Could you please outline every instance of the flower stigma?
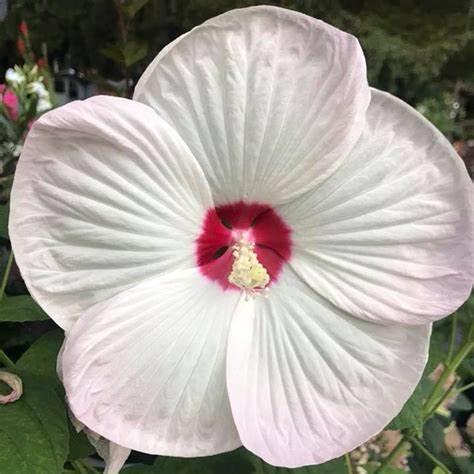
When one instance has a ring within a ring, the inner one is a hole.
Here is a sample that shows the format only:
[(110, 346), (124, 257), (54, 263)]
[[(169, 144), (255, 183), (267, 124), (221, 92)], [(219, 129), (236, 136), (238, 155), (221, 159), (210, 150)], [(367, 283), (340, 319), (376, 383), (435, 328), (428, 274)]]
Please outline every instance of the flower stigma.
[(231, 272), (228, 277), (228, 281), (238, 287), (246, 293), (246, 296), (254, 296), (264, 294), (269, 290), (266, 287), (271, 280), (266, 268), (259, 262), (257, 255), (254, 250), (255, 244), (246, 240), (243, 236), (232, 246), (232, 255), (234, 259)]

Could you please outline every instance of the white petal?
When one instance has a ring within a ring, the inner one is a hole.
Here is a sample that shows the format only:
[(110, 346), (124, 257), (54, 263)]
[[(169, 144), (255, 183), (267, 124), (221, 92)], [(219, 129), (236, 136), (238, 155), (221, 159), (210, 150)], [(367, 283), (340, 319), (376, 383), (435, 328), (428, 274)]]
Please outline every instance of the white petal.
[(91, 306), (148, 277), (170, 269), (194, 266), (194, 244), (206, 209), (213, 206), (208, 185), (199, 166), (177, 134), (147, 106), (128, 100), (110, 97), (96, 97), (85, 101), (71, 103), (43, 116), (29, 133), (16, 173), (11, 202), (10, 233), (15, 254), (23, 276), (32, 295), (56, 322), (67, 330), (81, 313)]
[(151, 106), (181, 134), (206, 174), (217, 204), (241, 199), (279, 203), (303, 192), (332, 173), (351, 149), (363, 130), (365, 113), (370, 97), (363, 54), (355, 38), (322, 22), (297, 12), (269, 6), (261, 6), (231, 11), (209, 20), (177, 40), (160, 53), (148, 68), (137, 85), (133, 98)]
[(462, 162), (446, 139), (427, 120), (402, 101), (386, 93), (373, 90), (368, 115), (368, 130), (349, 157), (333, 176), (306, 196), (278, 210), (293, 230), (294, 253), (291, 264), (300, 276), (319, 293), (344, 310), (368, 320), (419, 324), (442, 318), (457, 309), (469, 297), (473, 279), (473, 236), (472, 185)]
[(94, 307), (75, 323), (68, 337), (63, 355), (63, 377), (69, 405), (77, 418), (92, 430), (119, 445), (147, 453), (187, 457), (209, 455), (234, 449), (241, 444), (231, 415), (225, 380), (225, 362), (228, 331), (233, 311), (240, 297), (239, 292), (223, 292), (218, 285), (208, 281), (198, 274), (198, 270), (192, 269), (148, 280)]
[(128, 458), (132, 450), (121, 446), (102, 438), (98, 440), (93, 440), (89, 435), (88, 437), (91, 443), (96, 449), (99, 455), (104, 459), (106, 466), (103, 474), (119, 474), (121, 470)]
[(243, 445), (272, 465), (291, 467), (322, 463), (352, 450), (380, 431), (399, 411), (419, 381), (427, 358), (430, 325), (414, 326), (386, 326), (351, 317), (319, 296), (288, 270), (272, 288), (270, 296), (246, 302), (235, 315), (230, 330), (227, 365), (227, 382), (233, 415)]
[[(104, 474), (118, 474), (127, 460), (131, 452), (131, 449), (115, 444), (104, 438), (90, 429), (77, 419), (70, 409), (68, 411), (68, 415), (72, 425), (78, 433), (83, 431), (92, 445), (105, 462), (106, 466)], [(66, 342), (64, 341), (58, 354), (57, 361), (57, 370), (59, 379), (63, 382), (62, 360)]]

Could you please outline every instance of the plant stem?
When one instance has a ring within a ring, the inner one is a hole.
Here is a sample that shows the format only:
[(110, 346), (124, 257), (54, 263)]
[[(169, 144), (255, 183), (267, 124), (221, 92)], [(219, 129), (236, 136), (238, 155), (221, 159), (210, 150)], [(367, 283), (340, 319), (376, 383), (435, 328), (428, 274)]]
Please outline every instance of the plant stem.
[(456, 394), (462, 393), (463, 392), (473, 387), (474, 387), (474, 382), (472, 382), (462, 387), (457, 390), (456, 389)]
[(345, 462), (348, 474), (353, 474), (352, 464), (351, 461), (349, 453), (347, 453), (343, 456), (345, 457)]
[(455, 391), (455, 387), (457, 383), (457, 380), (455, 379), (450, 386), (444, 393), (433, 407), (423, 418), (424, 421), (428, 420), (436, 411), (443, 402)]
[(428, 450), (416, 437), (411, 437), (410, 440), (414, 445), (416, 445), (419, 450), (423, 452), (423, 454), (427, 457), (437, 466), (447, 474), (451, 474), (451, 471)]
[(448, 366), (451, 362), (454, 350), (455, 343), (456, 339), (457, 325), (457, 312), (455, 312), (452, 317), (451, 331), (450, 340), (447, 358), (446, 363)]
[(441, 375), (435, 385), (431, 393), (425, 402), (423, 409), (424, 413), (423, 417), (426, 418), (427, 415), (433, 413), (433, 407), (437, 405), (445, 383), (451, 374), (455, 372), (458, 367), (474, 347), (474, 341), (472, 338), (472, 328), (474, 328), (474, 323), (472, 323), (467, 338), (456, 354), (452, 358), (451, 362), (445, 365), (445, 367)]
[(0, 287), (0, 302), (3, 297), (7, 284), (12, 265), (13, 261), (13, 252), (10, 252), (10, 254), (8, 258), (5, 270)]
[(15, 368), (15, 365), (13, 361), (8, 357), (4, 351), (0, 349), (0, 362), (3, 363), (4, 366), (8, 368)]
[(382, 474), (385, 468), (389, 466), (389, 465), (396, 457), (402, 450), (405, 446), (407, 440), (405, 435), (401, 435), (403, 436), (394, 448), (383, 461), (381, 465), (377, 468), (374, 474)]

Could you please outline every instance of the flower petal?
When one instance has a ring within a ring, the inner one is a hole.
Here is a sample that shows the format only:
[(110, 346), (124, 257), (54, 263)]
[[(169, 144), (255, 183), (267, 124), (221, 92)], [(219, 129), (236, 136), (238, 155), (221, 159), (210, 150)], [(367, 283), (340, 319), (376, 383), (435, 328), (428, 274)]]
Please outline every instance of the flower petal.
[(473, 280), (473, 234), (472, 185), (463, 164), (448, 141), (421, 115), (402, 101), (386, 93), (373, 90), (368, 115), (368, 130), (351, 154), (333, 176), (306, 196), (277, 209), (293, 230), (293, 257), (291, 264), (300, 276), (318, 292), (345, 311), (368, 320), (419, 324), (442, 318), (457, 309), (469, 296)]
[[(68, 417), (77, 433), (83, 431), (90, 443), (105, 462), (105, 467), (104, 474), (119, 474), (121, 469), (125, 464), (131, 452), (131, 450), (116, 444), (102, 437), (90, 429), (77, 419), (70, 409), (68, 411)], [(63, 382), (62, 358), (66, 343), (64, 340), (57, 357), (57, 371), (59, 379)]]
[(363, 130), (365, 113), (370, 97), (363, 54), (358, 42), (354, 37), (320, 21), (297, 12), (269, 6), (261, 6), (231, 11), (211, 19), (180, 38), (160, 53), (144, 73), (135, 90), (134, 98), (151, 106), (179, 132), (199, 162), (207, 177), (217, 204), (241, 200), (279, 203), (300, 194), (332, 173), (351, 149)]
[(243, 445), (272, 465), (290, 467), (322, 463), (350, 451), (381, 430), (400, 410), (420, 379), (427, 357), (431, 326), (385, 326), (354, 318), (324, 300), (287, 269), (280, 280), (272, 287), (270, 297), (247, 301), (234, 316), (229, 337), (227, 365), (227, 385), (234, 419)]
[(71, 103), (45, 115), (36, 123), (28, 136), (16, 173), (11, 202), (10, 233), (16, 257), (29, 290), (37, 301), (60, 326), (67, 330), (81, 313), (91, 306), (148, 277), (170, 269), (194, 266), (194, 240), (197, 236), (206, 210), (213, 206), (210, 191), (200, 167), (177, 134), (147, 106), (128, 100), (110, 97), (96, 97), (85, 101)]
[(126, 462), (132, 450), (123, 447), (107, 440), (103, 438), (93, 439), (89, 434), (87, 436), (90, 442), (95, 448), (97, 452), (104, 460), (106, 465), (105, 467), (104, 474), (119, 474)]
[(69, 405), (75, 416), (91, 430), (121, 446), (148, 453), (186, 457), (209, 455), (234, 449), (241, 444), (231, 414), (225, 383), (225, 362), (228, 332), (233, 310), (240, 298), (238, 292), (223, 292), (218, 285), (203, 278), (196, 268), (150, 279), (94, 307), (75, 323), (68, 337), (62, 357), (63, 378)]

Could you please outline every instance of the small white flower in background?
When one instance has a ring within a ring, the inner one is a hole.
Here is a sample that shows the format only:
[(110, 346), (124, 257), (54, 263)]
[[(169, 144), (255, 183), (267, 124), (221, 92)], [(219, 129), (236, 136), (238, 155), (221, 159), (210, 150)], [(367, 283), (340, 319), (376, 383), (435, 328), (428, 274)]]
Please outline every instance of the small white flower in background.
[(49, 93), (44, 84), (39, 80), (32, 82), (28, 85), (28, 90), (32, 93), (36, 94), (40, 99), (48, 99), (49, 101)]
[(5, 75), (5, 80), (10, 84), (14, 86), (17, 85), (24, 83), (26, 79), (25, 75), (23, 74), (21, 69), (19, 68), (8, 68)]
[(12, 155), (15, 157), (19, 157), (21, 154), (23, 148), (24, 147), (20, 144), (11, 143)]
[(449, 315), (467, 299), (472, 287), (472, 186), (464, 166), (446, 139), (421, 115), (399, 99), (368, 86), (363, 53), (356, 38), (311, 17), (275, 7), (254, 7), (231, 11), (204, 23), (166, 47), (148, 67), (135, 89), (134, 100), (100, 96), (68, 104), (41, 117), (29, 132), (17, 169), (11, 198), (10, 233), (17, 262), (31, 294), (67, 334), (60, 366), (70, 408), (78, 420), (90, 430), (124, 448), (155, 454), (188, 457), (210, 455), (244, 446), (273, 465), (291, 467), (321, 463), (348, 452), (382, 430), (400, 410), (420, 379), (427, 359), (431, 322)]
[(5, 395), (0, 395), (0, 405), (14, 402), (18, 400), (22, 396), (23, 390), (23, 385), (22, 381), (18, 375), (2, 370), (0, 370), (0, 380), (6, 384), (11, 388), (11, 392)]
[(40, 98), (38, 101), (36, 109), (37, 111), (37, 113), (42, 113), (52, 108), (52, 104), (49, 98)]

